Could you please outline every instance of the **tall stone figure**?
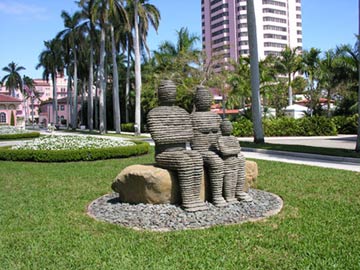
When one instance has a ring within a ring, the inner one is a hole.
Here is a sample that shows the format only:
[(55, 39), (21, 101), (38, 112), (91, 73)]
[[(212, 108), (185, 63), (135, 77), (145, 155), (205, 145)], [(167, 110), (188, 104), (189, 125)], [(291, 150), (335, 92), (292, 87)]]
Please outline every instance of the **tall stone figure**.
[(221, 123), (221, 128), (222, 136), (219, 137), (218, 144), (219, 152), (224, 162), (224, 194), (226, 201), (230, 203), (238, 200), (247, 201), (252, 201), (252, 197), (244, 191), (245, 179), (245, 157), (241, 152), (241, 148), (237, 138), (231, 135), (233, 127), (230, 121), (225, 118)]
[(212, 198), (212, 201), (215, 206), (224, 206), (227, 204), (222, 195), (223, 189), (223, 183), (224, 171), (223, 173), (224, 163), (218, 153), (217, 145), (220, 134), (220, 127), (221, 119), (217, 114), (210, 111), (210, 108), (212, 100), (212, 96), (206, 88), (199, 86), (196, 91), (195, 100), (195, 106), (196, 110), (191, 115), (192, 124), (194, 133), (194, 137), (191, 143), (191, 148), (199, 152), (200, 152), (204, 162), (205, 169), (209, 178)]
[(147, 124), (151, 135), (155, 143), (155, 158), (157, 165), (163, 168), (176, 171), (178, 176), (183, 208), (188, 211), (196, 211), (203, 210), (207, 208), (206, 204), (200, 200), (200, 186), (203, 170), (203, 161), (201, 155), (196, 151), (186, 150), (186, 143), (193, 139), (193, 131), (190, 116), (184, 109), (174, 105), (176, 96), (176, 85), (171, 81), (165, 80), (160, 83), (158, 91), (159, 106), (150, 111), (147, 118)]

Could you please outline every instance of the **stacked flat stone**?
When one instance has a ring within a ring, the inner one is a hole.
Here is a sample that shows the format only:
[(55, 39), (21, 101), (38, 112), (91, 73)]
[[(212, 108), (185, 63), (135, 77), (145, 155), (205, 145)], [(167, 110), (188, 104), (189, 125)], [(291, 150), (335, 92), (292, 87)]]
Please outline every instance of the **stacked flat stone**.
[(181, 194), (183, 208), (188, 211), (196, 211), (203, 210), (207, 208), (206, 204), (200, 200), (200, 186), (203, 169), (203, 161), (201, 156), (198, 152), (190, 150), (186, 150), (186, 143), (190, 141), (193, 137), (193, 133), (190, 116), (185, 110), (174, 105), (176, 94), (176, 86), (171, 80), (162, 81), (158, 90), (159, 106), (150, 111), (147, 118), (147, 124), (151, 135), (155, 143), (155, 161), (161, 168), (173, 170), (177, 172)]
[(237, 200), (251, 201), (252, 200), (251, 196), (244, 192), (245, 178), (245, 157), (241, 152), (241, 148), (237, 138), (231, 135), (233, 127), (230, 121), (226, 119), (224, 119), (221, 124), (221, 128), (222, 136), (220, 137), (218, 142), (220, 154), (223, 159), (224, 163), (224, 189), (225, 199), (229, 202), (233, 202)]
[(203, 159), (206, 171), (210, 180), (210, 184), (212, 199), (212, 203), (217, 206), (225, 206), (226, 202), (222, 196), (224, 171), (223, 173), (224, 164), (223, 161), (217, 153), (217, 142), (220, 135), (220, 127), (221, 119), (217, 114), (210, 111), (210, 109), (212, 98), (208, 90), (203, 87), (198, 87), (196, 91), (195, 100), (195, 105), (196, 111), (191, 114), (191, 118), (194, 134), (193, 140), (191, 142), (191, 147), (200, 153)]

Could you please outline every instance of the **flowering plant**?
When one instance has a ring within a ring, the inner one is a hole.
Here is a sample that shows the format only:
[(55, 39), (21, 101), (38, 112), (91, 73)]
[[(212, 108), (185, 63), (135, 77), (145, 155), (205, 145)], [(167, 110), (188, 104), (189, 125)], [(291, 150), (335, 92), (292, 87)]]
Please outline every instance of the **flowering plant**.
[(20, 128), (12, 126), (0, 126), (0, 135), (7, 134), (18, 134), (31, 133), (32, 131), (27, 130), (23, 128)]
[(48, 136), (37, 138), (31, 141), (24, 142), (20, 144), (14, 146), (10, 149), (33, 150), (69, 150), (84, 149), (109, 148), (123, 146), (130, 146), (136, 144), (130, 141), (109, 138), (105, 138), (94, 136), (72, 136), (74, 135), (60, 136), (55, 135), (53, 136)]

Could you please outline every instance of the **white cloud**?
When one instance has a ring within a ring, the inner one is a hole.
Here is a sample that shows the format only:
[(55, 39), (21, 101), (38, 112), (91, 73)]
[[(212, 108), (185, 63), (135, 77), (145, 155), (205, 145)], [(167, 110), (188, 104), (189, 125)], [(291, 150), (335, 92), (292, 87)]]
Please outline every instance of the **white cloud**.
[(15, 16), (24, 16), (28, 18), (37, 19), (43, 19), (47, 17), (47, 13), (46, 8), (39, 6), (31, 5), (22, 3), (18, 1), (4, 1), (0, 2), (0, 13), (2, 13)]

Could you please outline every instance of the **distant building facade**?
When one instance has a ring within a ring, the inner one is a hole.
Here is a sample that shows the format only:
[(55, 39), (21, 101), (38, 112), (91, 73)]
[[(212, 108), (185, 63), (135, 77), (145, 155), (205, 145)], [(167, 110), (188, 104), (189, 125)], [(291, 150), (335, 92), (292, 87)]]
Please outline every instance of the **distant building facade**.
[[(202, 16), (202, 43), (208, 59), (215, 58), (227, 62), (231, 59), (237, 60), (240, 55), (245, 56), (249, 55), (249, 48), (247, 22), (247, 7), (246, 0), (201, 0)], [(299, 47), (302, 48), (302, 23), (301, 0), (254, 0), (257, 33), (258, 53), (260, 59), (264, 58), (268, 55), (278, 55), (287, 45), (291, 48)]]

